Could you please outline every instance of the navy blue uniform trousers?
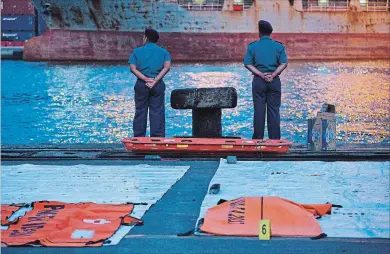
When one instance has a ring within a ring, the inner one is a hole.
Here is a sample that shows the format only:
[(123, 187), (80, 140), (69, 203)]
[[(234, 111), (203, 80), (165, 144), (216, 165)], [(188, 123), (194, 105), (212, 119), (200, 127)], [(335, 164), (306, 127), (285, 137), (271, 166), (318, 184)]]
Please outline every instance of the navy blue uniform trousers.
[(150, 131), (150, 137), (165, 137), (165, 83), (161, 81), (155, 85), (152, 89), (146, 86), (143, 80), (138, 79), (134, 87), (135, 93), (135, 116), (133, 122), (133, 131), (134, 137), (143, 137), (146, 135), (147, 119), (148, 110), (149, 111)]
[(281, 103), (281, 83), (279, 77), (275, 77), (272, 82), (268, 83), (263, 79), (261, 77), (255, 76), (252, 83), (252, 91), (254, 107), (254, 130), (253, 139), (264, 139), (265, 117), (266, 112), (267, 114), (267, 119), (268, 135), (270, 139), (280, 139), (281, 136), (280, 131), (280, 115), (279, 110)]

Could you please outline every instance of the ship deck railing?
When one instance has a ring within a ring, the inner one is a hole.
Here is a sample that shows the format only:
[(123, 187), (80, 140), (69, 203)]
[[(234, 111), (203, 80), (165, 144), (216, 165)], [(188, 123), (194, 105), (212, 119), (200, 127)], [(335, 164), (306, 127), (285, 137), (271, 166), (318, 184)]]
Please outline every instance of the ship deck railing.
[[(208, 4), (200, 3), (192, 3), (180, 4), (180, 2), (179, 1), (179, 6), (187, 10), (194, 11), (218, 11), (223, 9), (223, 4), (216, 4), (212, 3)], [(243, 6), (243, 10), (246, 10), (248, 9), (253, 5), (249, 4), (245, 4), (245, 2), (241, 5)]]
[[(349, 2), (350, 1), (347, 0), (343, 1), (339, 1), (331, 3), (323, 4), (313, 4), (308, 1), (306, 5), (307, 6), (304, 6), (305, 11), (322, 12), (339, 12), (337, 11), (343, 12), (348, 11), (350, 8)], [(362, 10), (365, 11), (389, 11), (389, 0), (385, 0), (371, 1), (367, 0), (367, 2), (365, 2), (361, 3)]]
[(187, 4), (180, 4), (180, 8), (181, 7), (188, 10), (205, 11), (221, 10), (223, 9), (223, 5), (221, 4), (212, 4), (214, 3), (209, 4), (205, 4), (199, 3), (201, 4), (193, 3), (189, 3)]
[(365, 7), (365, 11), (389, 11), (389, 0), (381, 2), (367, 2), (364, 7)]
[(315, 5), (311, 5), (305, 10), (308, 11), (325, 11), (340, 11), (344, 12), (349, 10), (349, 6), (348, 5), (346, 6), (328, 5), (323, 5), (319, 6)]
[(306, 4), (306, 6), (304, 6), (306, 11), (325, 11), (323, 12), (330, 11), (342, 11), (344, 12), (349, 10), (349, 1), (347, 0), (341, 0), (330, 2), (325, 3), (321, 4), (321, 3), (314, 4), (308, 0), (307, 0)]

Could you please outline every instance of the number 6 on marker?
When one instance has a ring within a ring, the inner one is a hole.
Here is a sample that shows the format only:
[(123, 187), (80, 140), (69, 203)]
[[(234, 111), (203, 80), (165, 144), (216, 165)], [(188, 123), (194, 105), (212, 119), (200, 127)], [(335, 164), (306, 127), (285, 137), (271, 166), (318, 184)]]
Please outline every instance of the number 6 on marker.
[(259, 240), (270, 240), (271, 233), (270, 230), (270, 220), (261, 220), (259, 224)]

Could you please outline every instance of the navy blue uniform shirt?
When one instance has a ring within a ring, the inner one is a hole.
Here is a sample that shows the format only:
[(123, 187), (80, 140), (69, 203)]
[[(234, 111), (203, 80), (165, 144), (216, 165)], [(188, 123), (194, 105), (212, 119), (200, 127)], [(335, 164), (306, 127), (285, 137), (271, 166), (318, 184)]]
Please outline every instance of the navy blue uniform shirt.
[(273, 40), (268, 36), (262, 36), (259, 40), (252, 43), (248, 45), (248, 48), (244, 60), (244, 65), (253, 65), (259, 70), (264, 73), (271, 73), (276, 70), (278, 66), (282, 63), (288, 63), (287, 56), (285, 50), (285, 48), (283, 44)]
[(155, 78), (160, 72), (163, 68), (165, 61), (172, 61), (169, 52), (165, 49), (159, 46), (154, 43), (149, 42), (145, 44), (145, 45), (135, 49), (130, 56), (128, 63), (136, 65), (137, 69), (145, 76), (151, 78)]

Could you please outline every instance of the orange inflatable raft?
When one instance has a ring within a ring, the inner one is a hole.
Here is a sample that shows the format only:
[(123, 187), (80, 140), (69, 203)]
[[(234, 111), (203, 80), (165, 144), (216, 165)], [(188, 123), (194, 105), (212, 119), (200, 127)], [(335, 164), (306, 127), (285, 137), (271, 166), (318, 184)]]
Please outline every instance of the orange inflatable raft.
[(223, 154), (248, 154), (271, 153), (286, 153), (292, 144), (292, 142), (284, 140), (261, 140), (239, 139), (229, 139), (195, 138), (174, 138), (135, 137), (131, 138), (126, 138), (122, 140), (127, 150), (137, 153), (192, 153)]

